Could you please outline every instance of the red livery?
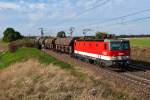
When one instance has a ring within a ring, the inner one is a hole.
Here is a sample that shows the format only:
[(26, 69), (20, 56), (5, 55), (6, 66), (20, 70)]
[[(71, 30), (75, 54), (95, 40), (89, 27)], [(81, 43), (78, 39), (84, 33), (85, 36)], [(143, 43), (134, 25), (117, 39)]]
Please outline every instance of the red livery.
[(74, 45), (74, 50), (75, 56), (80, 57), (82, 57), (90, 59), (91, 61), (95, 61), (95, 60), (100, 62), (106, 66), (110, 66), (114, 64), (125, 65), (125, 66), (129, 65), (130, 55), (130, 48), (129, 41), (127, 40), (110, 39), (104, 39), (106, 40), (75, 40)]

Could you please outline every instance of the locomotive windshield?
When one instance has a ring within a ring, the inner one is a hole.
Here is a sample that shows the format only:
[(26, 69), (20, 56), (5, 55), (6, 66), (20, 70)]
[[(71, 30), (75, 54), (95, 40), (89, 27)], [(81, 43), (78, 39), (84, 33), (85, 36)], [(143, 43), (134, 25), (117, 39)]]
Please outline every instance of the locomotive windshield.
[(111, 42), (110, 45), (110, 49), (113, 50), (126, 50), (130, 49), (130, 45), (129, 42)]

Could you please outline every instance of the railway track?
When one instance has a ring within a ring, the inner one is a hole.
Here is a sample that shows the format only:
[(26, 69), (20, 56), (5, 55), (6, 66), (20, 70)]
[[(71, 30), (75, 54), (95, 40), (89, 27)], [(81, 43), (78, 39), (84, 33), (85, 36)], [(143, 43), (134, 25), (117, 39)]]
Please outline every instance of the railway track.
[(131, 64), (131, 67), (136, 69), (146, 71), (146, 70), (150, 70), (150, 66), (147, 66), (139, 64), (133, 64), (135, 63)]
[[(130, 72), (126, 71), (128, 72), (124, 71), (126, 72), (118, 71), (114, 71), (114, 68), (109, 68), (111, 67), (103, 68), (98, 66), (97, 67), (102, 69), (102, 70), (106, 72), (104, 73), (109, 73), (111, 76), (113, 73), (114, 76), (122, 79), (126, 79), (126, 80), (134, 83), (138, 85), (146, 86), (146, 87), (150, 88), (150, 79), (146, 78), (143, 76), (142, 75), (138, 75), (138, 71), (137, 70), (137, 74), (133, 73), (135, 72)], [(146, 71), (147, 67), (145, 66), (141, 67), (138, 65), (132, 64), (130, 67), (135, 69), (138, 70), (143, 73)]]
[[(125, 76), (130, 78), (130, 81), (132, 81), (138, 84), (141, 85), (145, 86), (150, 88), (150, 80), (147, 79), (142, 77), (136, 76), (134, 74), (124, 73), (122, 74), (125, 75)], [(128, 78), (127, 80), (129, 80)], [(132, 77), (132, 80), (131, 79)]]
[[(45, 52), (61, 60), (70, 64), (76, 65), (80, 65), (81, 64), (84, 68), (85, 66), (96, 73), (101, 75), (101, 73), (104, 73), (108, 75), (113, 79), (114, 78), (116, 78), (120, 80), (124, 80), (123, 81), (128, 83), (131, 84), (131, 83), (135, 85), (140, 87), (140, 88), (139, 92), (140, 90), (142, 93), (144, 88), (144, 93), (141, 94), (145, 94), (149, 96), (147, 97), (150, 97), (150, 80), (144, 77), (138, 75), (131, 72), (124, 72), (114, 71), (113, 68), (102, 68), (97, 66), (99, 65), (95, 65), (83, 62), (78, 59), (72, 58), (68, 55), (66, 54), (58, 54), (52, 51), (46, 50), (42, 50)], [(132, 65), (131, 67), (140, 70), (145, 70), (142, 68), (135, 68), (137, 67)], [(73, 63), (71, 63), (71, 60), (73, 60)], [(64, 60), (66, 59), (71, 59), (69, 60)], [(137, 89), (136, 87), (135, 89)], [(79, 63), (76, 63), (77, 62)]]
[(124, 79), (133, 83), (135, 83), (135, 84), (144, 86), (150, 88), (150, 80), (144, 77), (140, 76), (137, 75), (132, 73), (126, 72), (118, 72), (113, 70), (113, 68), (102, 68), (103, 72), (104, 70), (105, 72), (110, 74), (111, 76), (113, 73), (114, 76), (119, 78)]

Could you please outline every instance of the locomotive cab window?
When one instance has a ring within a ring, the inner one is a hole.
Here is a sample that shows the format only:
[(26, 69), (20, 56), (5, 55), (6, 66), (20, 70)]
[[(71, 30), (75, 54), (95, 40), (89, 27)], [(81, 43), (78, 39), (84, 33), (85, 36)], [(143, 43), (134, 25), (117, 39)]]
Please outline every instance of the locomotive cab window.
[(111, 50), (126, 50), (130, 49), (130, 45), (129, 42), (114, 42), (110, 43), (110, 46)]

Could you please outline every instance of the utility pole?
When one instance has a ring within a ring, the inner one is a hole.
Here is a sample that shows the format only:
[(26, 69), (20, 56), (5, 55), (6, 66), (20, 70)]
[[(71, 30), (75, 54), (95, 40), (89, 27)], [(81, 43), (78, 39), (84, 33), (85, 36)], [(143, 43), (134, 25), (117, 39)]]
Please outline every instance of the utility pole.
[(44, 35), (44, 29), (43, 28), (39, 28), (41, 35), (42, 38)]
[(69, 32), (70, 30), (70, 37), (73, 37), (73, 33), (75, 29), (74, 27), (70, 27)]

